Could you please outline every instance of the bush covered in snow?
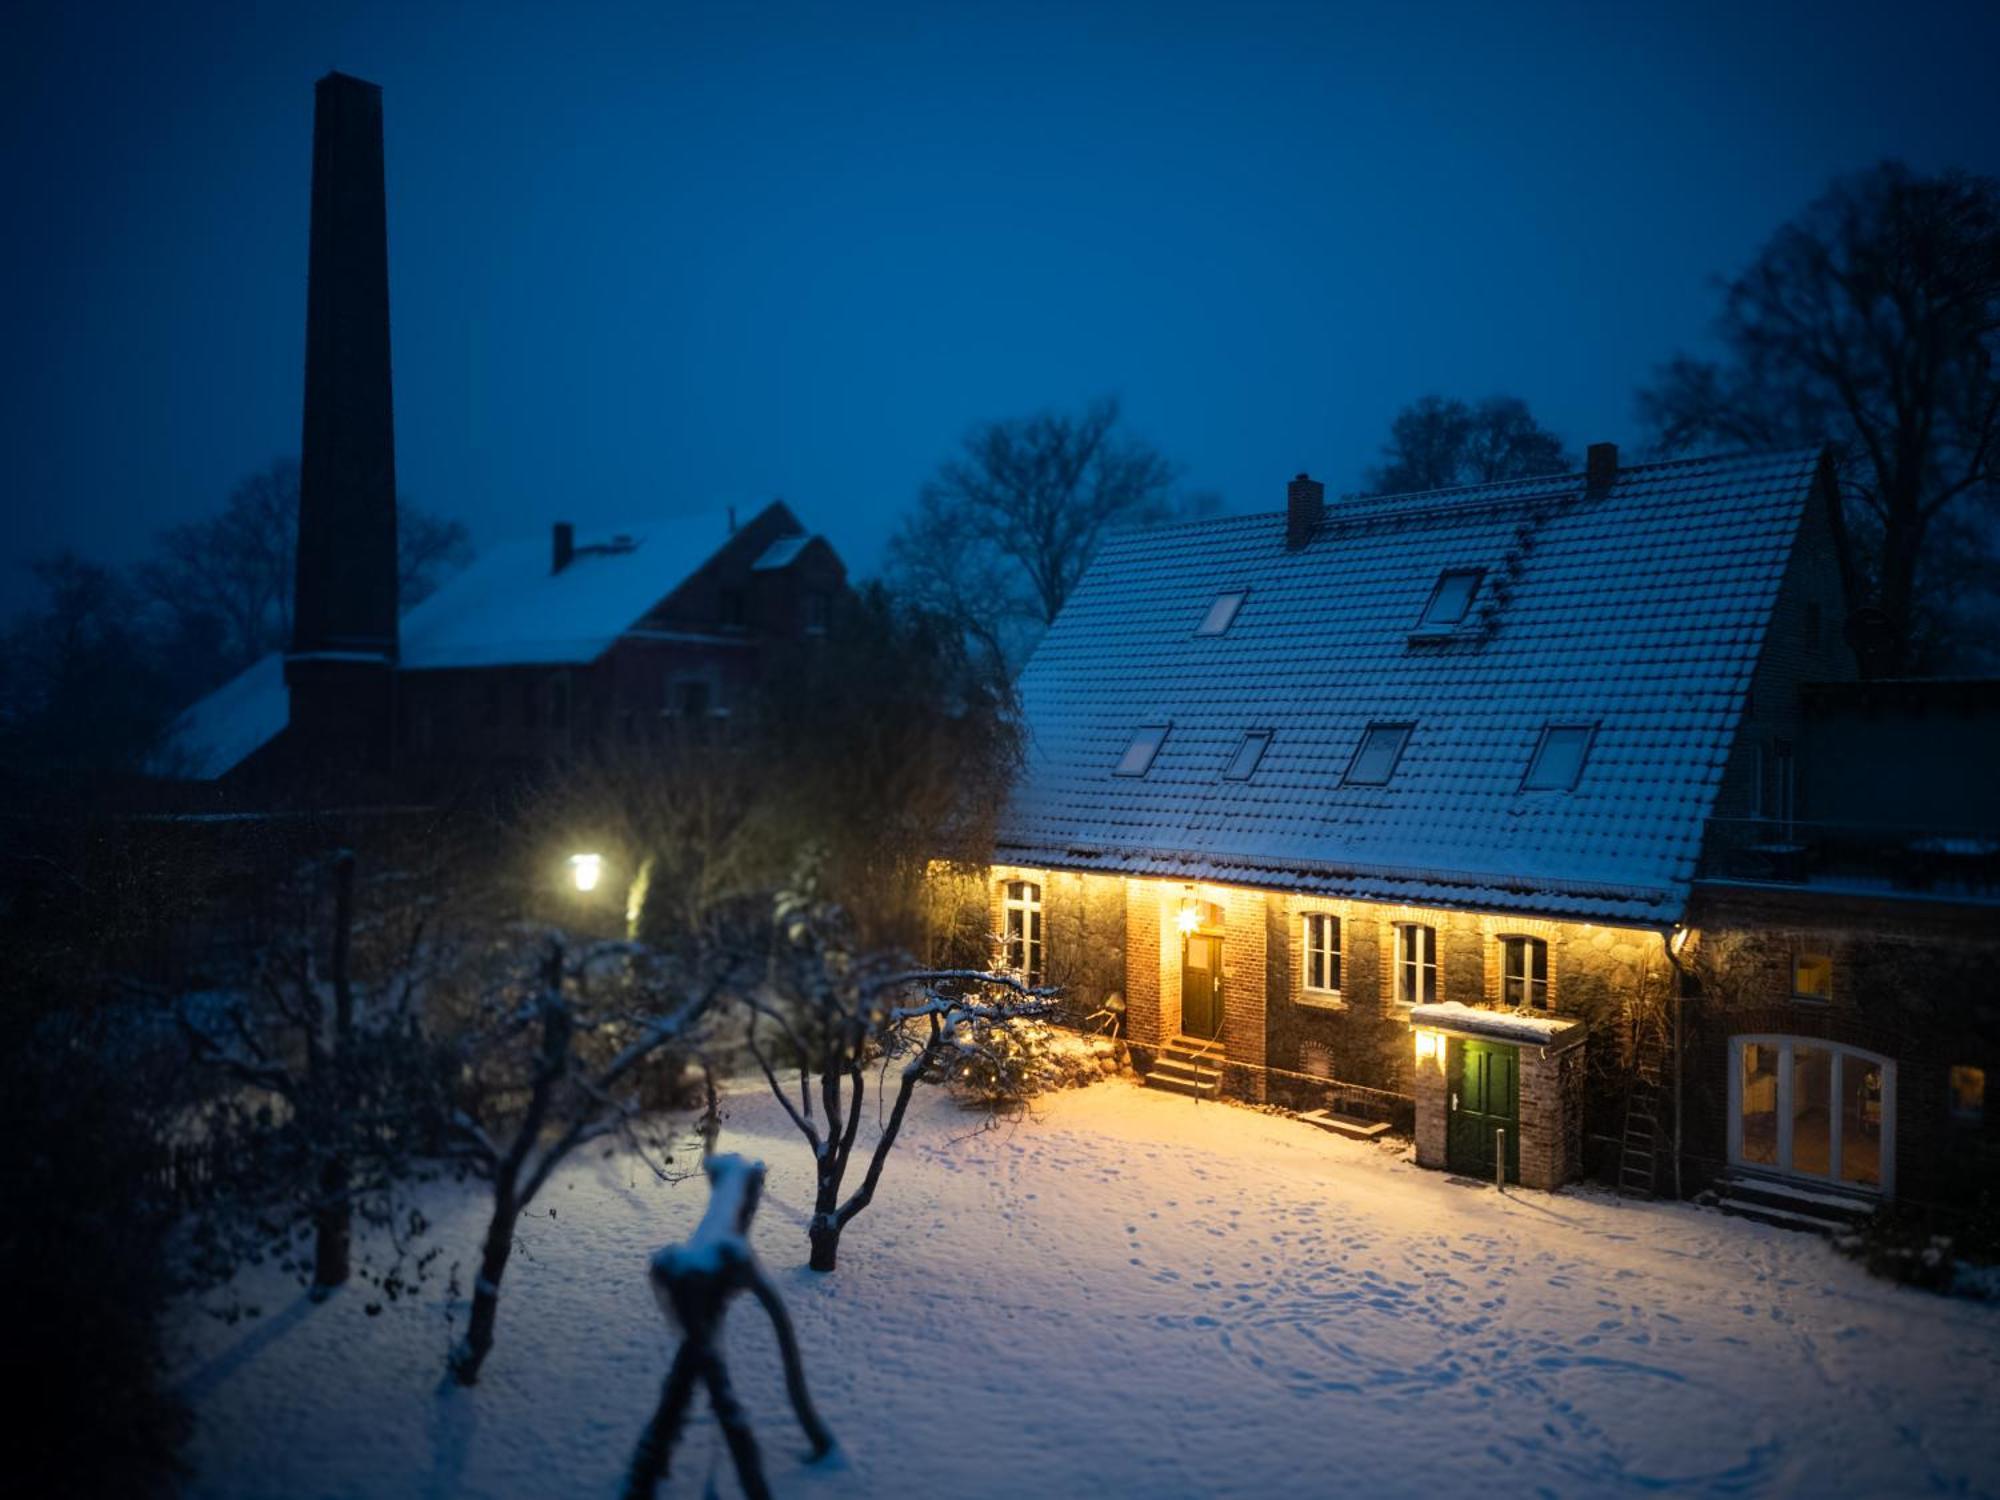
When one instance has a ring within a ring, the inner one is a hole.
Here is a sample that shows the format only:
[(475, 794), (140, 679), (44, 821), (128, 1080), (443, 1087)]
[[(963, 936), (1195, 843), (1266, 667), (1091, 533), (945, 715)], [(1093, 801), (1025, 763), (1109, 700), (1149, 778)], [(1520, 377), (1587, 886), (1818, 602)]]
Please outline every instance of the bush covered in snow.
[(990, 1107), (1016, 1104), (1050, 1091), (1087, 1085), (1116, 1070), (1115, 1045), (1105, 1039), (1091, 1039), (1043, 1022), (1019, 1022), (1004, 1026), (974, 1019), (960, 1026), (960, 1052), (946, 1060), (943, 1083), (952, 1095), (965, 1104)]
[(1937, 1292), (1988, 1300), (2000, 1300), (2000, 1207), (1989, 1193), (1969, 1214), (1940, 1221), (1936, 1214), (1917, 1205), (1886, 1204), (1854, 1231), (1837, 1237), (1834, 1244), (1841, 1253), (1865, 1265), (1871, 1273), (1893, 1281)]

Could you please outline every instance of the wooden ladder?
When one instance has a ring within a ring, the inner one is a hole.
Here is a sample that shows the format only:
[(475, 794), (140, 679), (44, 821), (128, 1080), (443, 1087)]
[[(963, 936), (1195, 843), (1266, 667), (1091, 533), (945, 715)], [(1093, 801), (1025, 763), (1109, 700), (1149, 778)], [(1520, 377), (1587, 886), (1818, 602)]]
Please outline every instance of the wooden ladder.
[(1656, 1177), (1661, 1125), (1661, 1081), (1665, 1044), (1660, 1022), (1653, 1016), (1636, 1022), (1633, 1078), (1627, 1096), (1617, 1184), (1620, 1197), (1651, 1199), (1656, 1196)]

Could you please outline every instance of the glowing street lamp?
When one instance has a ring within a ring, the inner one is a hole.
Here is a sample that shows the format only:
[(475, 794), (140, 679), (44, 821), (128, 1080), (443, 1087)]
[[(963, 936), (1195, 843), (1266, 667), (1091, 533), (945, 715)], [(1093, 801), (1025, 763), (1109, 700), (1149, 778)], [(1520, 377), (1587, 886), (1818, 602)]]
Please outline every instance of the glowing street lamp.
[(597, 887), (602, 873), (602, 855), (592, 852), (580, 852), (570, 856), (568, 861), (575, 890), (581, 893), (589, 893)]

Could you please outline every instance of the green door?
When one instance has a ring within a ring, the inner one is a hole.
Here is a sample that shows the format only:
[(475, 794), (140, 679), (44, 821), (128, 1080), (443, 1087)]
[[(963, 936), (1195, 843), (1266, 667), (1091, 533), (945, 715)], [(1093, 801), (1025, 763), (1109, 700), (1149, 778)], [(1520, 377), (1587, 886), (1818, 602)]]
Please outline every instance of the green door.
[(1221, 1019), (1221, 939), (1212, 935), (1192, 933), (1185, 938), (1182, 977), (1182, 1030), (1187, 1036), (1212, 1039), (1219, 1034)]
[(1507, 1179), (1518, 1181), (1519, 1133), (1518, 1110), (1518, 1049), (1511, 1045), (1466, 1040), (1451, 1044), (1458, 1055), (1458, 1066), (1454, 1071), (1449, 1106), (1446, 1164), (1450, 1170), (1490, 1180), (1494, 1174), (1496, 1129), (1506, 1130)]

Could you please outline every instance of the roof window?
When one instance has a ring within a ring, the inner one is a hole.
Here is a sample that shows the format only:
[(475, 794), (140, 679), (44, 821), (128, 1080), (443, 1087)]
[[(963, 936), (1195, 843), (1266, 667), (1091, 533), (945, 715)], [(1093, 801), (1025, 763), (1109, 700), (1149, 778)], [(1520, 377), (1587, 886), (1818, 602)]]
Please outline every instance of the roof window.
[(1252, 731), (1247, 733), (1222, 773), (1224, 780), (1246, 781), (1254, 774), (1272, 737), (1270, 731)]
[(1142, 777), (1146, 775), (1168, 732), (1168, 726), (1164, 724), (1144, 726), (1138, 730), (1114, 770), (1113, 775), (1131, 777)]
[(1390, 780), (1414, 727), (1411, 723), (1378, 723), (1369, 725), (1344, 777), (1344, 784), (1361, 785), (1385, 785)]
[(1447, 631), (1462, 622), (1468, 613), (1483, 576), (1482, 569), (1450, 569), (1441, 574), (1418, 623), (1418, 629), (1425, 631)]
[(1224, 593), (1218, 595), (1195, 633), (1198, 637), (1205, 636), (1219, 636), (1225, 633), (1232, 623), (1247, 595), (1247, 590)]
[(1571, 791), (1579, 780), (1594, 734), (1595, 726), (1576, 726), (1550, 725), (1545, 728), (1534, 752), (1522, 784), (1522, 791)]

